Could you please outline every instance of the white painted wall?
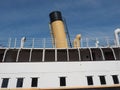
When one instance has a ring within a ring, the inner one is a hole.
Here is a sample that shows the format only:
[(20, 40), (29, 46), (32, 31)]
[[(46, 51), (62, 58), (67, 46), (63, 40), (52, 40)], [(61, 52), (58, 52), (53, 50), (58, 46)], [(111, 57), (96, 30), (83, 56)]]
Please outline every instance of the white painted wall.
[(38, 82), (38, 87), (43, 88), (56, 87), (60, 87), (59, 82), (59, 77), (65, 76), (66, 78), (66, 85), (69, 86), (87, 86), (87, 81), (86, 76), (93, 76), (94, 84), (95, 85), (100, 85), (99, 75), (105, 75), (106, 79), (107, 85), (112, 85), (113, 83), (113, 81), (111, 75), (119, 75), (120, 78), (120, 61), (91, 61), (89, 62), (39, 62), (35, 63), (31, 62), (27, 63), (0, 63), (0, 85), (1, 87), (2, 78), (10, 78), (9, 84), (8, 88), (15, 88), (16, 86), (17, 78), (23, 77), (24, 78), (24, 82), (23, 87), (27, 88), (31, 87), (31, 78), (34, 77), (39, 77)]

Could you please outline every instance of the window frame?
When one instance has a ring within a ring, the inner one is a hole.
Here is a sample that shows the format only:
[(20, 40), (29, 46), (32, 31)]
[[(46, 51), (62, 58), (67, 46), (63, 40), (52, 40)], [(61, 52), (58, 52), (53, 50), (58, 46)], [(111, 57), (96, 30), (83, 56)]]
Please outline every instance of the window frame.
[(112, 75), (113, 83), (115, 84), (119, 84), (119, 80), (118, 75)]
[(59, 77), (60, 85), (61, 86), (66, 86), (66, 77), (62, 76), (63, 77)]
[(87, 84), (90, 85), (94, 85), (93, 76), (86, 76), (87, 78)]
[(10, 78), (2, 78), (1, 88), (7, 88), (8, 87), (9, 81)]
[[(16, 88), (22, 88), (23, 86), (24, 78), (20, 77), (22, 78), (17, 78)], [(21, 80), (20, 81), (20, 79), (21, 79)], [(20, 84), (20, 85), (19, 86), (19, 84)]]
[[(38, 87), (38, 77), (31, 77), (31, 87)], [(34, 80), (35, 79), (37, 80)]]
[(106, 85), (107, 84), (106, 81), (105, 75), (100, 75), (102, 76), (99, 76), (101, 86), (102, 85)]

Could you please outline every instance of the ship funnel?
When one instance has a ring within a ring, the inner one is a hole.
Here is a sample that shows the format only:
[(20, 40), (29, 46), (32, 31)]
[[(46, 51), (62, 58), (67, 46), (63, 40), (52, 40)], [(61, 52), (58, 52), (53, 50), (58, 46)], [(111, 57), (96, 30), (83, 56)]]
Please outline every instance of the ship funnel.
[(115, 42), (118, 47), (120, 44), (119, 45), (119, 40), (120, 28), (119, 28), (117, 29), (116, 29), (114, 33), (115, 33)]
[(50, 19), (50, 23), (51, 31), (53, 39), (53, 45), (57, 48), (68, 48), (68, 45), (66, 36), (64, 23), (62, 17), (61, 12), (57, 11), (53, 11), (55, 12), (51, 12), (49, 15)]
[(74, 48), (79, 48), (80, 46), (80, 44), (81, 34), (77, 34), (79, 35), (76, 35), (76, 37), (73, 42), (74, 46)]

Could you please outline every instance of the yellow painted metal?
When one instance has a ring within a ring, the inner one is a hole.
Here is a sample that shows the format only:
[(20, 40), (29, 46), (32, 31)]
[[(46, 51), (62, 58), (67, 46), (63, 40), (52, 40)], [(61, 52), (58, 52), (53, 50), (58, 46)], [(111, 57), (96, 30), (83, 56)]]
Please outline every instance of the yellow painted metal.
[(77, 35), (76, 36), (76, 37), (73, 42), (74, 48), (79, 48), (80, 47), (80, 43), (81, 35), (79, 34)]
[(66, 37), (65, 28), (63, 22), (60, 20), (58, 20), (53, 22), (52, 21), (51, 26), (52, 32), (54, 40), (55, 47), (58, 48), (68, 48), (67, 38)]

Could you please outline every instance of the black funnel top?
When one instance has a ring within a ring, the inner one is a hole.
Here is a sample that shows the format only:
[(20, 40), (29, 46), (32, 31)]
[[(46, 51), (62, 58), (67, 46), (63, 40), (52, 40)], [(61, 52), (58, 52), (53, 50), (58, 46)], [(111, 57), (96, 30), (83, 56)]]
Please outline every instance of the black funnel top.
[(60, 11), (54, 11), (49, 14), (51, 24), (53, 21), (59, 20), (62, 20), (62, 16)]

